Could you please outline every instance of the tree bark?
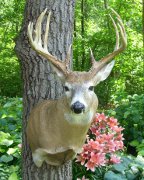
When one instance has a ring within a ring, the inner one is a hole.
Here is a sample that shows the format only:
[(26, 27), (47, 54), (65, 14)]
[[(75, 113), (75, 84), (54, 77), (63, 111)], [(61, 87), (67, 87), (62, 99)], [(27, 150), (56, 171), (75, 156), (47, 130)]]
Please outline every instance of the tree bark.
[[(58, 98), (62, 95), (63, 91), (62, 85), (60, 81), (56, 77), (49, 65), (48, 61), (44, 59), (35, 52), (31, 48), (28, 41), (27, 34), (27, 28), (29, 21), (33, 21), (35, 25), (36, 20), (42, 11), (46, 8), (52, 11), (52, 13), (50, 25), (48, 46), (49, 52), (56, 56), (60, 59), (64, 60), (69, 46), (72, 42), (73, 21), (75, 0), (59, 0), (61, 1), (53, 0), (27, 0), (25, 11), (23, 25), (19, 37), (18, 37), (15, 49), (20, 60), (22, 72), (23, 84), (23, 136), (22, 138), (23, 150), (22, 154), (23, 158), (23, 162), (22, 179), (25, 180), (68, 180), (72, 179), (72, 167), (71, 162), (59, 167), (49, 166), (45, 162), (41, 168), (37, 168), (34, 164), (32, 160), (31, 153), (26, 137), (25, 130), (27, 125), (27, 121), (30, 112), (34, 105), (41, 101), (45, 99), (53, 99)], [(43, 32), (45, 28), (46, 22), (46, 18), (42, 26)]]

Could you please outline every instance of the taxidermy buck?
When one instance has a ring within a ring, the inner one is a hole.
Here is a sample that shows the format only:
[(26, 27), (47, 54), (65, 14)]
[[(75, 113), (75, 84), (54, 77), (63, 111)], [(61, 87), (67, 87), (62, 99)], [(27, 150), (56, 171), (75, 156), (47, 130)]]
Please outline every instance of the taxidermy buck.
[(33, 49), (49, 61), (57, 75), (61, 80), (63, 84), (65, 90), (64, 94), (60, 99), (56, 100), (46, 100), (40, 103), (34, 107), (30, 114), (27, 127), (27, 136), (30, 147), (32, 151), (32, 156), (34, 162), (39, 168), (45, 160), (48, 164), (57, 166), (62, 164), (69, 160), (74, 158), (76, 154), (81, 152), (84, 143), (86, 138), (86, 135), (94, 116), (98, 105), (98, 100), (96, 95), (94, 92), (94, 88), (97, 84), (106, 79), (109, 75), (114, 65), (114, 61), (115, 60), (111, 61), (114, 57), (120, 53), (126, 48), (127, 42), (126, 34), (123, 23), (119, 15), (113, 10), (112, 11), (116, 17), (117, 24), (111, 16), (110, 17), (116, 32), (116, 43), (114, 51), (103, 58), (99, 61), (95, 61), (91, 50), (91, 57), (92, 65), (91, 69), (87, 72), (81, 72), (73, 71), (69, 68), (70, 60), (70, 55), (71, 47), (69, 48), (67, 56), (65, 61), (61, 61), (54, 56), (49, 53), (47, 47), (48, 36), (50, 17), (50, 12), (47, 19), (46, 30), (44, 35), (43, 42), (42, 39), (41, 28), (42, 22), (47, 10), (46, 10), (40, 14), (36, 23), (35, 30), (33, 30), (33, 24), (31, 21), (28, 26), (28, 35), (30, 43)]

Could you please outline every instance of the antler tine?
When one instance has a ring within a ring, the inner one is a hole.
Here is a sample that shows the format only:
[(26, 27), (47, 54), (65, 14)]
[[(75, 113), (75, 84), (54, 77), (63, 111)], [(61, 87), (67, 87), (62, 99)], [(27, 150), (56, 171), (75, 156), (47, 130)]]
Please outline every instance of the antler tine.
[(48, 38), (49, 26), (51, 14), (51, 11), (50, 11), (48, 16), (47, 19), (46, 29), (44, 39), (44, 49), (47, 50)]
[[(49, 27), (51, 12), (49, 14), (47, 18), (46, 31), (45, 30), (44, 41), (42, 45), (41, 32), (41, 26), (44, 17), (46, 13), (47, 9), (45, 9), (40, 15), (37, 20), (35, 28), (35, 30), (33, 30), (33, 23), (31, 22), (29, 22), (27, 34), (28, 34), (28, 36), (30, 43), (34, 50), (51, 62), (52, 64), (60, 70), (66, 75), (69, 73), (65, 63), (58, 59), (54, 56), (49, 53), (47, 48), (48, 38)], [(34, 39), (33, 36), (33, 31), (34, 33)]]
[(125, 49), (127, 45), (127, 37), (124, 25), (122, 20), (118, 13), (113, 9), (111, 7), (112, 12), (115, 14), (118, 21), (118, 25), (120, 30), (120, 33), (122, 37), (121, 36), (123, 45), (124, 49)]
[(65, 62), (66, 64), (67, 69), (71, 70), (70, 69), (70, 58), (72, 45), (71, 43), (68, 49), (68, 52), (67, 53)]
[(30, 42), (32, 45), (33, 39), (32, 35), (33, 29), (33, 23), (31, 22), (29, 22), (27, 34)]
[(95, 60), (91, 47), (90, 50), (91, 62), (91, 63), (93, 67), (95, 63), (97, 63)]
[(117, 50), (119, 47), (119, 34), (117, 26), (114, 20), (110, 14), (109, 15), (112, 21), (116, 34), (116, 44), (114, 50)]
[(125, 36), (126, 38), (126, 33), (123, 22), (119, 14), (112, 8), (110, 8), (113, 13), (115, 14), (117, 19), (121, 25), (122, 28)]
[[(91, 74), (95, 74), (103, 67), (117, 55), (120, 53), (126, 48), (127, 44), (127, 40), (126, 33), (123, 22), (122, 21), (120, 16), (112, 9), (111, 8), (112, 12), (116, 15), (117, 22), (118, 21), (116, 26), (116, 24), (114, 20), (111, 15), (109, 15), (112, 21), (116, 34), (116, 43), (115, 48), (113, 52), (107, 55), (99, 61), (95, 62), (92, 67), (90, 71)], [(121, 45), (119, 45), (120, 37), (121, 35)]]
[(45, 14), (47, 10), (46, 8), (45, 11), (41, 13), (37, 20), (35, 28), (35, 41), (41, 46), (42, 46), (41, 33), (41, 24), (43, 20)]
[[(105, 57), (100, 60), (100, 62), (104, 62), (104, 64), (108, 62), (117, 55), (125, 49), (127, 44), (127, 41), (125, 29), (121, 19), (119, 15), (111, 8), (112, 11), (116, 16), (118, 22), (118, 26), (120, 30), (120, 32), (118, 32), (118, 29), (116, 24), (113, 18), (111, 18), (113, 23), (113, 25), (115, 29), (116, 33), (116, 47), (114, 51)], [(121, 42), (122, 40), (121, 45), (122, 46), (119, 46), (119, 42), (117, 41), (119, 41), (119, 37), (118, 37), (119, 35), (117, 37), (117, 33), (118, 34), (122, 35), (121, 36)]]

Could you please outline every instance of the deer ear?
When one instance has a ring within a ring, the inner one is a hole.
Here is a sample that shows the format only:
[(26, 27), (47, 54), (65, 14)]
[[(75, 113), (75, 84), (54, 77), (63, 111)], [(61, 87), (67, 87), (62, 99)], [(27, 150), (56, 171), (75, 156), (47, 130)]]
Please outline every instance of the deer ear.
[(113, 61), (108, 64), (107, 64), (95, 75), (94, 80), (94, 84), (96, 85), (100, 83), (100, 82), (105, 80), (110, 74), (115, 63), (114, 59)]
[(63, 72), (58, 69), (58, 68), (51, 64), (51, 66), (53, 70), (61, 80), (64, 80), (65, 78), (65, 76)]

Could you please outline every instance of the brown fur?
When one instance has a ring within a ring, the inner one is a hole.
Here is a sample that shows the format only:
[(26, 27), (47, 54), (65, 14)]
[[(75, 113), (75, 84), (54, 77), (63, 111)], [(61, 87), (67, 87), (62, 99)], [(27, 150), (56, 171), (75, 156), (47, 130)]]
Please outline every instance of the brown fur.
[[(90, 120), (88, 124), (78, 124), (80, 125), (70, 124), (67, 120), (66, 121), (64, 116), (65, 112), (67, 113), (71, 113), (71, 111), (67, 103), (66, 98), (61, 98), (63, 99), (55, 100), (48, 100), (44, 101), (36, 106), (31, 112), (28, 122), (27, 129), (27, 136), (32, 152), (36, 152), (35, 151), (40, 148), (43, 149), (46, 153), (45, 155), (47, 160), (49, 164), (59, 165), (71, 159), (76, 155), (74, 154), (81, 152), (83, 144), (84, 144), (86, 137), (87, 132), (89, 128), (91, 120)], [(91, 112), (92, 110), (93, 116), (94, 114), (98, 103), (96, 99), (93, 102)]]

